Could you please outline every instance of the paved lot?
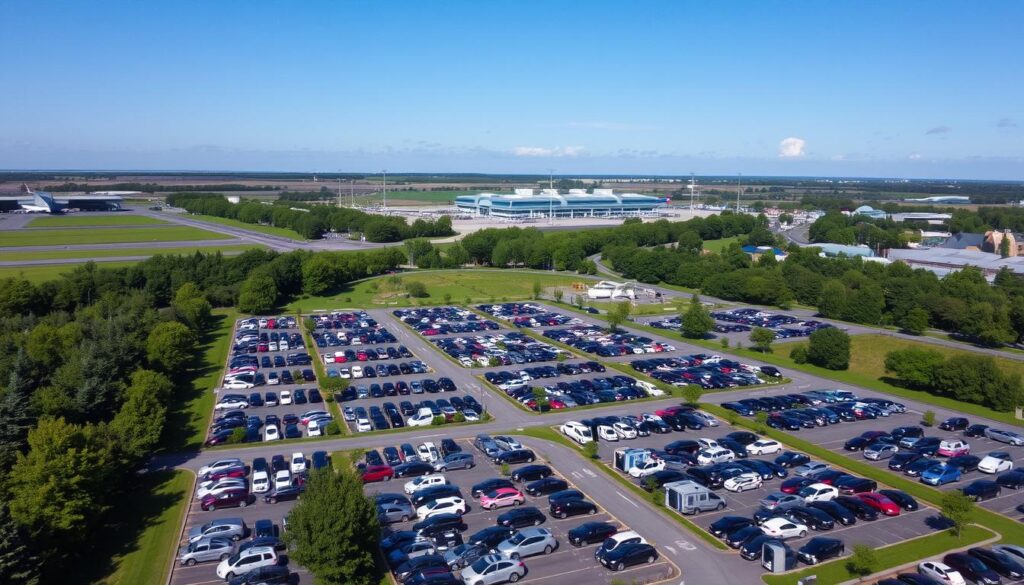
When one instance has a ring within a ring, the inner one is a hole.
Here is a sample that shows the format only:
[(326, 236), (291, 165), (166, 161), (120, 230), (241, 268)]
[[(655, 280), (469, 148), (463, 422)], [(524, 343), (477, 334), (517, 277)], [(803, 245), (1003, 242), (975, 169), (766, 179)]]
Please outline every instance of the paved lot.
[[(619, 525), (621, 530), (633, 528), (644, 534), (644, 527), (631, 527), (606, 511), (600, 502), (610, 494), (588, 494), (588, 499), (597, 503), (601, 510), (598, 514), (558, 519), (549, 516), (547, 496), (535, 498), (527, 495), (526, 506), (535, 506), (549, 518), (540, 526), (550, 529), (560, 545), (551, 555), (538, 555), (523, 559), (528, 569), (527, 576), (520, 582), (544, 584), (581, 584), (610, 583), (617, 578), (628, 582), (647, 583), (661, 581), (678, 573), (677, 569), (663, 557), (651, 565), (639, 565), (620, 572), (609, 571), (599, 564), (593, 556), (598, 544), (576, 548), (569, 543), (566, 534), (571, 528), (590, 521), (607, 521)], [(446, 474), (449, 480), (460, 487), (470, 508), (463, 517), (468, 527), (463, 537), (468, 537), (477, 531), (496, 524), (496, 517), (512, 508), (501, 508), (492, 511), (482, 509), (470, 495), (470, 486), (490, 478), (501, 477), (500, 469), (473, 447), (469, 439), (458, 441), (463, 450), (474, 454), (477, 464), (474, 469), (453, 471)], [(393, 481), (366, 485), (367, 494), (382, 492), (401, 492), (405, 480), (398, 477)], [(410, 529), (414, 521), (390, 525), (386, 532)], [(552, 465), (556, 476), (564, 477), (573, 488), (573, 477)], [(524, 442), (525, 447), (530, 448), (529, 442)], [(521, 465), (514, 465), (513, 471)], [(389, 446), (383, 442), (381, 447)]]

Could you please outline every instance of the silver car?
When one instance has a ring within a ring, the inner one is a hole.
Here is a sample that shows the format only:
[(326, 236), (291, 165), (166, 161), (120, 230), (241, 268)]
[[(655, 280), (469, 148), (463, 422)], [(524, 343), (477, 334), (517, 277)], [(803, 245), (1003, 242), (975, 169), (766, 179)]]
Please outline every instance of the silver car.
[(989, 428), (985, 430), (985, 436), (990, 439), (1001, 442), (1010, 444), (1014, 446), (1024, 446), (1024, 436), (1016, 432), (1001, 429)]
[(378, 504), (377, 509), (378, 517), (381, 524), (388, 524), (400, 522), (405, 522), (412, 518), (416, 518), (416, 511), (409, 502), (390, 502), (385, 504)]
[(461, 573), (461, 578), (466, 585), (490, 585), (508, 582), (516, 582), (525, 575), (526, 569), (524, 564), (519, 560), (514, 560), (498, 555), (488, 555), (478, 560), (471, 565), (463, 569)]
[(512, 536), (498, 544), (492, 552), (504, 555), (514, 560), (520, 558), (538, 554), (549, 554), (558, 547), (558, 542), (547, 528), (526, 528), (516, 533)]
[(218, 537), (225, 537), (234, 541), (238, 541), (245, 536), (247, 530), (245, 522), (240, 518), (222, 518), (224, 519), (213, 520), (201, 526), (195, 526), (190, 529), (189, 534), (189, 542), (196, 542), (207, 538)]
[(864, 458), (871, 460), (880, 460), (889, 458), (895, 455), (899, 450), (897, 446), (883, 443), (879, 443), (871, 446), (864, 450), (863, 453)]
[(454, 453), (450, 453), (442, 459), (433, 463), (434, 471), (447, 471), (455, 469), (472, 469), (475, 465), (475, 461), (474, 457), (471, 453), (458, 452)]
[(230, 538), (218, 537), (206, 539), (191, 543), (179, 549), (179, 561), (182, 565), (193, 566), (199, 562), (214, 561), (221, 561), (230, 557), (234, 552), (234, 543)]

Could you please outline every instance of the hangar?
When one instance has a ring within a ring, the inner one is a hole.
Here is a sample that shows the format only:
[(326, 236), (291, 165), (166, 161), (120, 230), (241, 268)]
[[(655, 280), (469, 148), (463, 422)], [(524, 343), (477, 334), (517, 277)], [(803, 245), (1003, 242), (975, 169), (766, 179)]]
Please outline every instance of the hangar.
[(557, 189), (545, 189), (536, 195), (533, 189), (517, 189), (511, 194), (484, 193), (457, 197), (456, 204), (460, 211), (467, 212), (480, 216), (491, 216), (514, 219), (554, 217), (565, 218), (606, 217), (625, 217), (654, 215), (667, 205), (667, 199), (631, 193), (616, 194), (610, 189), (595, 189), (589, 195), (584, 189), (571, 189), (568, 194), (560, 194)]
[(122, 198), (120, 194), (101, 192), (86, 194), (71, 194), (55, 196), (52, 192), (34, 191), (23, 185), (21, 189), (25, 192), (21, 195), (0, 196), (0, 211), (7, 212), (23, 210), (23, 211), (47, 213), (57, 213), (69, 210), (98, 211), (116, 211), (122, 209)]

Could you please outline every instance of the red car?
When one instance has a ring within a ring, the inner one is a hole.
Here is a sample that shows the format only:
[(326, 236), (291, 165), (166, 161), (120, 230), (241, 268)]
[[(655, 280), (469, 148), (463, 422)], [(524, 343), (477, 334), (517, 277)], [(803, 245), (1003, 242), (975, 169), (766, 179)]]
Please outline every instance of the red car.
[(549, 402), (551, 409), (562, 409), (566, 408), (566, 404), (562, 401), (557, 399), (551, 399)]
[(233, 467), (223, 468), (207, 473), (203, 478), (203, 480), (211, 480), (215, 481), (226, 478), (242, 478), (247, 476), (246, 468), (242, 466), (237, 466)]
[(201, 501), (201, 506), (202, 510), (207, 511), (223, 508), (238, 507), (244, 507), (255, 501), (255, 497), (245, 488), (238, 488), (236, 489), (229, 489), (215, 495), (211, 494), (204, 497)]
[(392, 467), (388, 465), (372, 465), (367, 467), (363, 473), (362, 478), (363, 483), (382, 481), (390, 481), (394, 476), (394, 471)]
[(661, 416), (668, 415), (673, 416), (685, 410), (682, 406), (673, 406), (655, 411), (655, 415)]
[(901, 507), (887, 497), (878, 493), (871, 492), (869, 493), (862, 493), (856, 494), (856, 497), (872, 508), (887, 516), (898, 516), (901, 511)]

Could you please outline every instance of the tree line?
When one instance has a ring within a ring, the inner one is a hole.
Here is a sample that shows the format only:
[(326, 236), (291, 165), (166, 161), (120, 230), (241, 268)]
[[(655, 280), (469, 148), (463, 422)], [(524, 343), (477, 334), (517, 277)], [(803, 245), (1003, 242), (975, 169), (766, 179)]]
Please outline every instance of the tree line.
[(898, 384), (964, 402), (981, 405), (997, 411), (1007, 412), (1024, 403), (1024, 387), (1018, 374), (1010, 374), (1002, 371), (991, 357), (972, 355), (957, 355), (947, 358), (938, 351), (922, 348), (910, 348), (890, 352), (886, 355), (885, 370), (894, 375)]
[(411, 225), (402, 217), (371, 214), (349, 208), (337, 208), (330, 206), (311, 206), (289, 201), (282, 201), (269, 204), (252, 201), (231, 203), (222, 195), (210, 193), (173, 193), (167, 197), (168, 205), (180, 207), (191, 213), (234, 219), (245, 223), (267, 225), (291, 229), (308, 239), (321, 239), (326, 232), (361, 234), (370, 242), (393, 242), (416, 237), (441, 237), (454, 235), (450, 216), (443, 216), (435, 220), (416, 219)]

